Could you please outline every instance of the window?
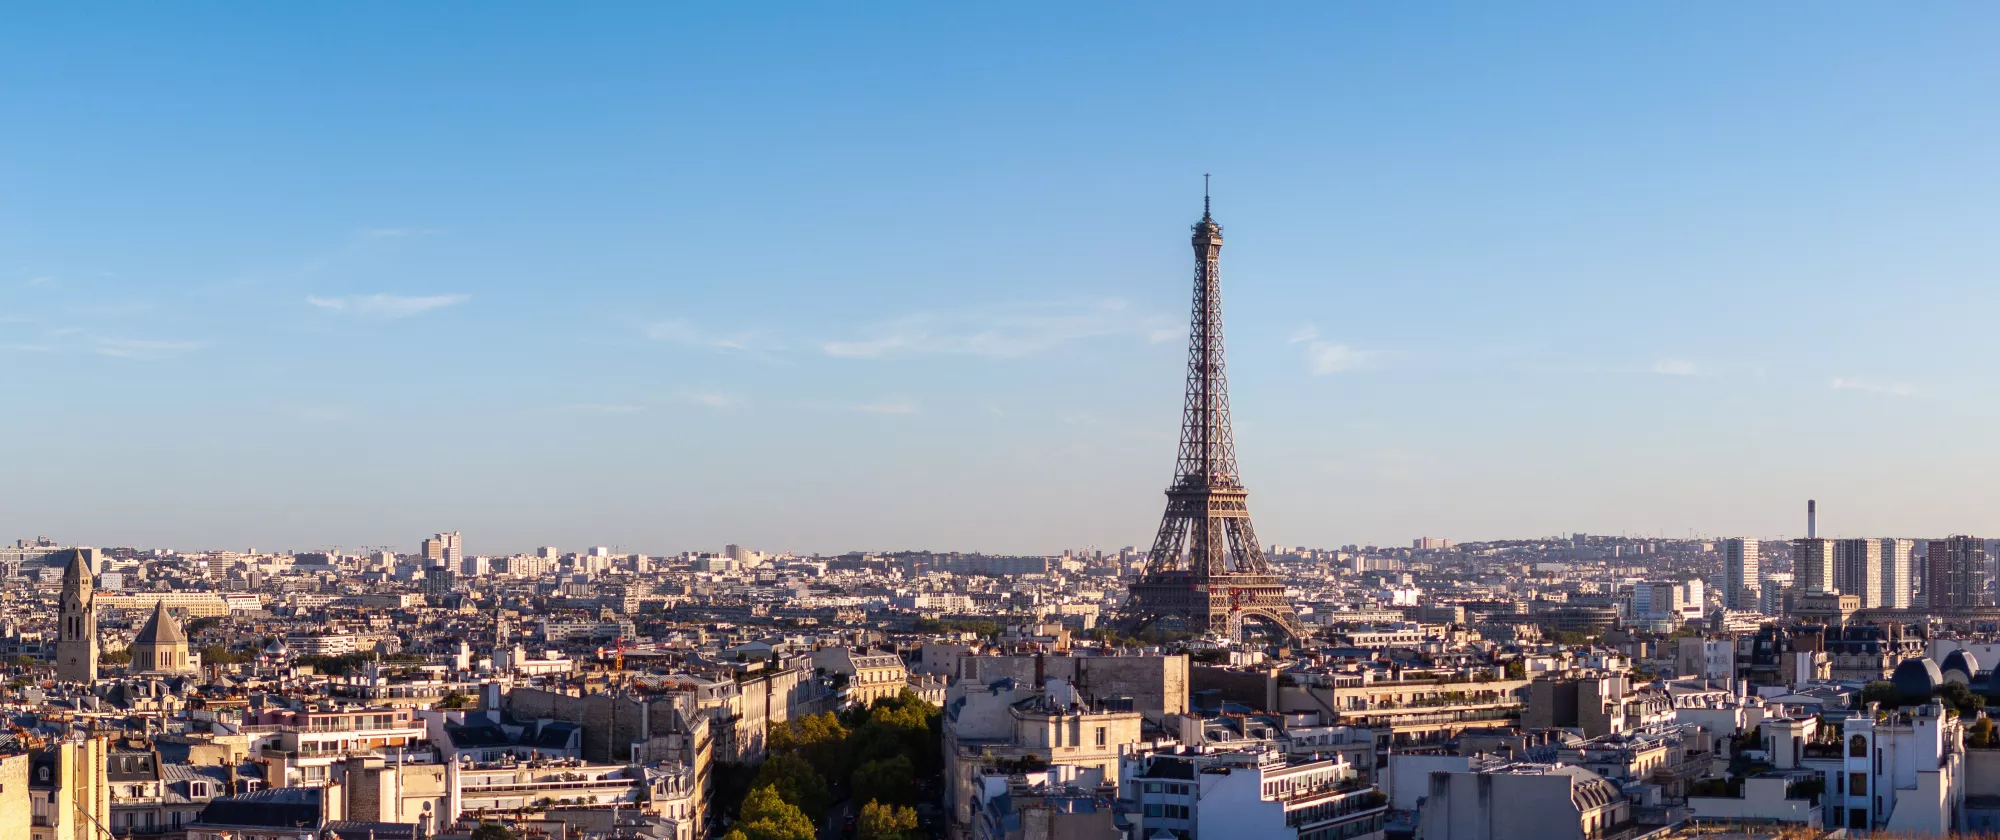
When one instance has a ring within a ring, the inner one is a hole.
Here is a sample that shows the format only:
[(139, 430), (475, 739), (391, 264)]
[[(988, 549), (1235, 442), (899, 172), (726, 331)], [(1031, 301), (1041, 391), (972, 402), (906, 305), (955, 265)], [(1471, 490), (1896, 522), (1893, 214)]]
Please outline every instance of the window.
[(1094, 742), (1096, 747), (1103, 747), (1107, 745), (1107, 728), (1100, 726), (1095, 728), (1095, 735)]
[(1848, 785), (1848, 794), (1857, 797), (1865, 796), (1867, 791), (1867, 773), (1856, 772), (1849, 774), (1850, 779)]
[(1162, 805), (1155, 803), (1149, 803), (1145, 805), (1144, 814), (1147, 817), (1158, 818), (1162, 816), (1163, 810)]
[(1864, 736), (1857, 734), (1850, 739), (1850, 746), (1849, 753), (1850, 757), (1865, 758), (1868, 756), (1866, 740)]

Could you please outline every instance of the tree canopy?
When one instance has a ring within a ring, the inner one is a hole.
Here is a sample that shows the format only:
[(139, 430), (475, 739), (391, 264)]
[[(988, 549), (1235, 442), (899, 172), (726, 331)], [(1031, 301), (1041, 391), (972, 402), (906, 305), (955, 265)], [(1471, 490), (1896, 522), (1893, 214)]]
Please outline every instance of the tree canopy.
[(914, 804), (916, 797), (916, 771), (909, 756), (896, 755), (891, 757), (868, 762), (857, 767), (852, 776), (853, 794), (857, 801), (874, 801), (895, 804)]
[(773, 786), (753, 789), (741, 808), (740, 821), (734, 830), (741, 832), (746, 840), (817, 840), (814, 824), (800, 808), (784, 800)]
[(816, 824), (824, 819), (832, 800), (825, 777), (803, 758), (791, 753), (774, 753), (763, 763), (751, 785), (752, 789), (769, 787), (775, 789), (782, 799), (798, 807)]
[(1885, 707), (1894, 707), (1900, 700), (1900, 693), (1892, 683), (1887, 681), (1874, 681), (1868, 683), (1862, 688), (1858, 700), (1858, 705), (1863, 706), (1870, 702), (1878, 703)]
[(871, 801), (862, 807), (857, 823), (860, 840), (908, 840), (913, 837), (918, 825), (917, 815), (913, 809)]

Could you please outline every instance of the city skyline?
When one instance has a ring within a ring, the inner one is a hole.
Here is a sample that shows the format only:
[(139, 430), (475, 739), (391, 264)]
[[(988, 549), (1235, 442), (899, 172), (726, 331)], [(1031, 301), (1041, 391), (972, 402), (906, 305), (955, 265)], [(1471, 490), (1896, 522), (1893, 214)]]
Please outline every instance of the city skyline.
[(0, 494), (0, 536), (188, 548), (411, 544), (413, 535), (463, 529), (474, 552), (602, 543), (651, 552), (732, 542), (801, 551), (914, 548), (1026, 553), (1144, 544), (1169, 472), (1186, 318), (1180, 231), (1195, 218), (1199, 173), (1215, 172), (1216, 211), (1231, 223), (1230, 323), (1239, 457), (1266, 544), (1399, 544), (1424, 534), (1466, 540), (1582, 533), (1796, 535), (1801, 499), (1826, 501), (1821, 537), (2000, 532), (1980, 492), (2000, 458), (1980, 433), (1998, 338), (1928, 326), (1940, 307), (1977, 311), (2000, 296), (1984, 279), (2000, 117), (1973, 107), (2000, 61), (1980, 39), (2000, 12), (1974, 7), (1937, 8), (1921, 19), (1863, 7), (1728, 10), (1723, 21), (1678, 10), (1463, 10), (1448, 20), (1404, 9), (1332, 9), (1216, 21), (1167, 7), (1068, 14), (1060, 27), (1013, 10), (869, 11), (775, 23), (714, 9), (477, 20), (445, 10), (131, 10), (112, 21), (60, 7), (8, 10), (0, 39), (0, 119), (38, 129), (0, 137), (0, 369), (28, 405), (0, 416), (12, 477)]

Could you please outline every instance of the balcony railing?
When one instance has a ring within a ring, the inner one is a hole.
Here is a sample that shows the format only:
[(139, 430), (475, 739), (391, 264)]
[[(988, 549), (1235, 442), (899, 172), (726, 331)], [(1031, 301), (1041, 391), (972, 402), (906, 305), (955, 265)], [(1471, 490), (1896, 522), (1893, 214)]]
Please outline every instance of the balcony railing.
[(461, 787), (461, 792), (468, 795), (514, 793), (553, 790), (628, 789), (638, 785), (637, 779), (627, 779), (609, 778), (596, 780), (532, 782), (522, 783), (502, 783), (478, 785), (465, 785)]

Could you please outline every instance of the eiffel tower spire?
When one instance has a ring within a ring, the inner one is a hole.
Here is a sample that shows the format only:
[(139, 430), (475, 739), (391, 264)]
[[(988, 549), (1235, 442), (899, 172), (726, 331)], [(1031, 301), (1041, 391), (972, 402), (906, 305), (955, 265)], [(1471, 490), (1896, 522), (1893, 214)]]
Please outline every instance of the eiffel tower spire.
[(1191, 239), (1196, 258), (1183, 419), (1174, 479), (1167, 490), (1167, 508), (1148, 558), (1145, 577), (1132, 587), (1126, 610), (1129, 622), (1141, 624), (1168, 619), (1196, 632), (1223, 628), (1232, 618), (1255, 617), (1274, 623), (1294, 637), (1303, 632), (1279, 582), (1272, 576), (1250, 520), (1246, 493), (1239, 476), (1231, 425), (1224, 349), (1219, 257), (1223, 242), (1221, 225), (1214, 221), (1205, 187), (1203, 218), (1193, 226)]

